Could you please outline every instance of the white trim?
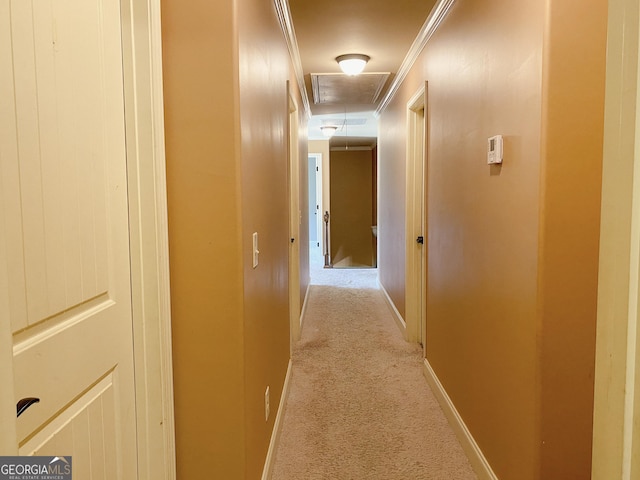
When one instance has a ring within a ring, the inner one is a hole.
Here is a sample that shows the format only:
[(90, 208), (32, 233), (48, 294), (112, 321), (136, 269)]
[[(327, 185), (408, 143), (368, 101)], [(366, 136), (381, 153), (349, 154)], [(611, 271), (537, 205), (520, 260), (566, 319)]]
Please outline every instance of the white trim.
[(423, 373), (432, 391), (454, 431), (474, 470), (480, 480), (498, 480), (489, 463), (467, 427), (459, 413), (429, 363), (427, 359), (424, 359), (423, 369)]
[(291, 83), (287, 80), (287, 89), (289, 101), (288, 126), (288, 143), (289, 147), (288, 158), (288, 186), (289, 208), (289, 236), (292, 241), (289, 245), (289, 263), (288, 267), (289, 293), (290, 339), (290, 349), (294, 348), (292, 344), (300, 338), (301, 323), (300, 296), (300, 254), (301, 250), (300, 243), (300, 172), (298, 106), (292, 94)]
[(288, 0), (274, 0), (274, 4), (281, 29), (284, 36), (290, 54), (291, 60), (305, 111), (308, 118), (311, 118), (311, 110), (304, 79), (304, 74), (293, 22), (290, 11)]
[[(335, 147), (330, 147), (330, 151), (372, 151), (376, 147), (374, 146), (333, 146)], [(335, 138), (340, 138), (339, 136)]]
[[(155, 178), (156, 186), (156, 211), (158, 221), (156, 235), (158, 252), (157, 267), (158, 281), (157, 285), (158, 317), (160, 328), (160, 373), (162, 384), (162, 391), (158, 392), (162, 401), (163, 447), (162, 466), (166, 480), (175, 480), (177, 476), (176, 469), (175, 423), (174, 414), (171, 302), (169, 256), (168, 217), (166, 175), (165, 141), (162, 51), (161, 5), (159, 0), (154, 0), (150, 5), (151, 28), (151, 75), (154, 110), (154, 148), (156, 152)], [(153, 462), (160, 464), (159, 458), (152, 458)]]
[(271, 476), (276, 447), (277, 447), (282, 429), (285, 405), (289, 395), (291, 374), (292, 370), (292, 361), (289, 359), (287, 371), (280, 400), (268, 449), (261, 479), (264, 480), (268, 480)]
[(316, 169), (315, 180), (316, 180), (315, 189), (316, 194), (315, 203), (316, 207), (315, 211), (316, 215), (316, 225), (317, 237), (316, 241), (317, 247), (321, 247), (321, 251), (324, 251), (324, 240), (323, 229), (324, 225), (323, 216), (323, 212), (321, 207), (323, 203), (323, 187), (322, 170), (323, 168), (322, 153), (308, 153), (308, 158), (313, 157)]
[(123, 28), (123, 54), (127, 143), (127, 156), (132, 284), (132, 298), (136, 387), (136, 413), (138, 437), (138, 467), (140, 480), (172, 480), (176, 479), (170, 303), (168, 236), (163, 102), (160, 0), (123, 0), (122, 8)]
[(413, 43), (404, 59), (392, 84), (374, 114), (379, 117), (389, 104), (395, 95), (420, 54), (431, 37), (436, 31), (448, 14), (456, 0), (438, 0)]
[(301, 311), (300, 320), (300, 332), (302, 329), (307, 309), (310, 290), (311, 285), (307, 285), (307, 288), (305, 294)]
[(383, 294), (385, 300), (390, 309), (394, 319), (398, 327), (402, 333), (405, 339), (407, 330), (406, 323), (399, 311), (397, 309), (394, 303), (388, 293), (384, 287), (380, 282), (378, 277), (377, 282), (379, 287)]
[(640, 90), (640, 77), (638, 0), (609, 1), (608, 21), (602, 184), (595, 369), (592, 462), (592, 479), (599, 480), (637, 478), (640, 470), (640, 430), (636, 427), (640, 416), (640, 380), (637, 369), (640, 353), (638, 334), (640, 315), (638, 310), (640, 277), (640, 223), (637, 216), (640, 211), (640, 107), (638, 94)]
[[(426, 107), (426, 84), (423, 84), (407, 103), (406, 110), (407, 133), (406, 142), (406, 180), (405, 243), (405, 302), (406, 340), (413, 343), (420, 342), (424, 344), (423, 333), (425, 329), (424, 322), (426, 302), (425, 286), (426, 278), (426, 257), (427, 253), (425, 204), (426, 180), (425, 176), (426, 168), (426, 128), (427, 124)], [(417, 236), (423, 236), (424, 240), (422, 245), (416, 244)]]

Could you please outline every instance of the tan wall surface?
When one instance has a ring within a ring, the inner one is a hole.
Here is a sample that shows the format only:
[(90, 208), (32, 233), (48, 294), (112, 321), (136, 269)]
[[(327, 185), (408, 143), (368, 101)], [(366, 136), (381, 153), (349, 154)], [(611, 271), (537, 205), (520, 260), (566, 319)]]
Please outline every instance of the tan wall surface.
[(239, 128), (236, 115), (238, 94), (232, 73), (237, 62), (232, 2), (217, 2), (162, 0), (166, 145), (172, 312), (177, 469), (178, 478), (198, 478), (204, 475), (219, 478), (244, 478), (245, 454), (243, 360), (242, 240), (238, 226), (240, 215), (240, 177), (236, 157)]
[(352, 150), (350, 151), (332, 151), (330, 158), (330, 175), (331, 181), (330, 190), (332, 210), (330, 212), (331, 260), (334, 267), (373, 266), (372, 235), (371, 227), (372, 209), (372, 154), (370, 150), (362, 151)]
[(550, 5), (545, 41), (545, 74), (543, 82), (543, 112), (542, 153), (544, 160), (542, 172), (539, 284), (540, 353), (541, 361), (541, 478), (591, 478), (591, 457), (596, 318), (604, 116), (604, 97), (607, 15), (607, 0), (554, 0)]
[(405, 93), (412, 88), (419, 89), (413, 86), (413, 82), (406, 80), (402, 91), (384, 112), (379, 121), (378, 158), (378, 200), (378, 235), (377, 239), (378, 251), (378, 274), (381, 285), (386, 291), (403, 319), (405, 315), (405, 197), (406, 187), (406, 116), (405, 105), (412, 93)]
[[(288, 144), (287, 135), (288, 109), (287, 81), (291, 78), (290, 59), (272, 5), (255, 0), (214, 2), (163, 0), (163, 33), (169, 208), (178, 478), (255, 479), (261, 475), (288, 364), (289, 352), (288, 251), (289, 239), (287, 183)], [(259, 266), (253, 270), (251, 233), (259, 232)], [(301, 252), (302, 290), (308, 283), (308, 254)], [(306, 129), (301, 111), (300, 156), (306, 159)], [(271, 417), (266, 422), (264, 415), (265, 387), (270, 386)], [(294, 96), (301, 102), (294, 82)]]
[[(290, 76), (288, 52), (271, 3), (255, 0), (238, 1), (240, 114), (241, 129), (242, 197), (242, 225), (244, 272), (244, 352), (246, 408), (246, 479), (260, 478), (283, 385), (289, 357), (289, 295), (288, 291), (289, 203), (287, 184), (289, 102), (287, 84)], [(251, 261), (253, 231), (259, 234), (259, 266), (254, 269)], [(270, 389), (271, 416), (265, 423), (264, 396), (268, 385)], [(308, 253), (302, 249), (309, 242), (301, 240), (307, 228), (301, 228), (300, 249), (301, 256), (308, 259)], [(307, 142), (302, 134), (299, 150)], [(300, 266), (308, 271), (308, 261)], [(296, 95), (296, 82), (290, 85)]]
[[(406, 103), (426, 79), (428, 83), (429, 148), (427, 358), (500, 480), (589, 478), (598, 226), (602, 117), (606, 1), (578, 2), (521, 2), (472, 0), (457, 4), (432, 39), (389, 108), (382, 115), (379, 145), (380, 167), (380, 279), (394, 301), (403, 305), (404, 245), (404, 185), (405, 133)], [(504, 162), (502, 166), (486, 165), (486, 138), (496, 134), (504, 135)]]
[[(526, 480), (538, 478), (538, 441), (537, 330), (538, 190), (539, 186), (542, 43), (544, 4), (534, 0), (514, 3), (507, 0), (473, 1), (457, 4), (425, 53), (421, 79), (429, 81), (428, 120), (430, 125), (428, 223), (427, 357), (500, 480)], [(486, 165), (486, 139), (498, 133), (504, 136), (504, 163), (502, 167)]]

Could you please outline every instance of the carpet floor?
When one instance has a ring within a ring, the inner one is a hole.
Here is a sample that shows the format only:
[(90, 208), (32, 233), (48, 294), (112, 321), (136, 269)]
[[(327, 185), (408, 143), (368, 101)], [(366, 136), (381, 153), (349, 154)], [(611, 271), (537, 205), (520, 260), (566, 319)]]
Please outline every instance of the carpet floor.
[(280, 440), (275, 452), (271, 480), (306, 480), (310, 479), (345, 480), (377, 479), (384, 480), (464, 480), (477, 478), (422, 373), (421, 348), (404, 341), (376, 284), (376, 269), (329, 271), (313, 273), (301, 338), (294, 346), (290, 390), (284, 413)]

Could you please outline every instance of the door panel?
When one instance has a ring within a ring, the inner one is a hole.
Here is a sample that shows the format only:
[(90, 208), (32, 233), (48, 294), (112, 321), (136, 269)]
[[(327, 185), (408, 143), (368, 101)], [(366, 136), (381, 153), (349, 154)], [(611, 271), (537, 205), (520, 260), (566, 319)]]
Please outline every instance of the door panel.
[(27, 441), (20, 449), (20, 455), (39, 455), (54, 456), (63, 451), (74, 452), (73, 461), (73, 473), (75, 478), (95, 480), (117, 478), (117, 464), (111, 460), (116, 457), (117, 441), (117, 431), (113, 428), (116, 423), (116, 408), (113, 375), (108, 375), (69, 407), (52, 422)]
[(53, 0), (33, 2), (0, 0), (0, 30), (9, 25), (10, 42), (0, 42), (0, 188), (0, 235), (4, 235), (8, 300), (6, 308), (13, 335), (13, 361), (15, 399), (34, 396), (42, 399), (17, 420), (17, 441), (21, 454), (72, 455), (77, 469), (91, 468), (91, 477), (74, 472), (78, 478), (136, 478), (136, 447), (130, 275), (120, 11), (119, 2), (96, 0)]

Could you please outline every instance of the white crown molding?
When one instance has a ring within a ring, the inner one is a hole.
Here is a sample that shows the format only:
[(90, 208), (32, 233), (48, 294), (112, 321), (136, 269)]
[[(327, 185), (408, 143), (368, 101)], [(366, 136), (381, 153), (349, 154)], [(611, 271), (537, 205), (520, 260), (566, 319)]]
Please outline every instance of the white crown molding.
[(394, 97), (401, 85), (422, 51), (431, 37), (448, 14), (456, 0), (439, 0), (428, 17), (405, 57), (395, 78), (386, 95), (379, 105), (375, 112), (375, 116), (379, 117)]
[(290, 55), (305, 111), (309, 119), (311, 116), (311, 110), (309, 100), (306, 89), (304, 79), (304, 75), (299, 50), (289, 6), (288, 0), (274, 0), (274, 4), (282, 32), (285, 38)]

